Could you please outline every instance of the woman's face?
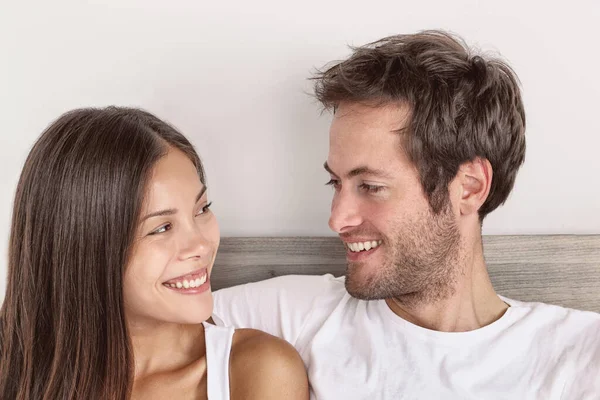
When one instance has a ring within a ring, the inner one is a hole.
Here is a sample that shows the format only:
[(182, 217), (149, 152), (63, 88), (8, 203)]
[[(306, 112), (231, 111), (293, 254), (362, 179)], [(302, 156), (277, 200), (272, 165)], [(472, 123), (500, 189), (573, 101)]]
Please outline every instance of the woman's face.
[(212, 315), (213, 301), (210, 285), (210, 275), (219, 244), (220, 236), (216, 218), (209, 209), (206, 188), (201, 182), (193, 164), (185, 154), (178, 150), (171, 148), (166, 156), (160, 159), (154, 168), (149, 181), (129, 264), (126, 267), (124, 285), (125, 308), (128, 321), (133, 324), (163, 322), (186, 324), (195, 324), (207, 320)]

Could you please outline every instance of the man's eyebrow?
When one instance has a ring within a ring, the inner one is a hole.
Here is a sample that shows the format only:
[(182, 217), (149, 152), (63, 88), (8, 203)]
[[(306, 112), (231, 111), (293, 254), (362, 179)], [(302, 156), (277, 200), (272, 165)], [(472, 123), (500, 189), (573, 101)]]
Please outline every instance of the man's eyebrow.
[[(176, 214), (178, 210), (176, 209), (163, 209), (165, 210), (161, 210), (154, 212), (150, 213), (144, 216), (141, 220), (141, 222), (143, 222), (148, 219), (151, 218), (160, 216), (164, 216)], [(206, 191), (208, 187), (204, 186), (203, 187), (200, 191), (196, 197), (195, 204), (199, 201)]]
[[(379, 169), (373, 169), (366, 166), (361, 166), (351, 170), (350, 172), (346, 174), (346, 178), (351, 179), (349, 178), (355, 177), (361, 175), (367, 175), (371, 176), (392, 179), (391, 175), (387, 172)], [(337, 173), (336, 175), (325, 161), (324, 167), (330, 174), (337, 177)]]
[(325, 170), (329, 173), (334, 176), (337, 176), (331, 169), (328, 165), (327, 161), (326, 163), (325, 161), (324, 165), (323, 165)]

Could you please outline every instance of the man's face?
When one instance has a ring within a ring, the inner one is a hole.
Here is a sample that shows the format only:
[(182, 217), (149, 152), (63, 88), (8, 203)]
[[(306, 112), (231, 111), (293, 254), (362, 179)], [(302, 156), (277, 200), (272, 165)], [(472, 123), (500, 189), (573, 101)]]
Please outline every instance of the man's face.
[(448, 295), (455, 277), (460, 236), (450, 204), (438, 215), (433, 214), (419, 180), (418, 172), (403, 151), (400, 131), (408, 121), (408, 108), (396, 105), (374, 107), (353, 103), (341, 103), (336, 112), (330, 130), (330, 147), (326, 167), (330, 173), (334, 190), (329, 225), (340, 237), (347, 247), (347, 259), (346, 288), (352, 296), (363, 299), (403, 298), (407, 301), (427, 301)]

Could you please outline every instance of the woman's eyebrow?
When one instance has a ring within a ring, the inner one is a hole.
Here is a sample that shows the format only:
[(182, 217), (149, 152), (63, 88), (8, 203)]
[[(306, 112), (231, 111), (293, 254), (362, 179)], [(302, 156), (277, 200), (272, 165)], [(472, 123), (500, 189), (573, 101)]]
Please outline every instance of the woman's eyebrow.
[[(151, 218), (161, 216), (171, 215), (175, 214), (179, 211), (176, 209), (170, 208), (172, 209), (165, 209), (150, 213), (144, 216), (141, 220), (141, 222), (143, 222), (148, 219)], [(204, 186), (203, 187), (200, 191), (196, 197), (195, 204), (199, 201), (206, 191), (208, 187)]]

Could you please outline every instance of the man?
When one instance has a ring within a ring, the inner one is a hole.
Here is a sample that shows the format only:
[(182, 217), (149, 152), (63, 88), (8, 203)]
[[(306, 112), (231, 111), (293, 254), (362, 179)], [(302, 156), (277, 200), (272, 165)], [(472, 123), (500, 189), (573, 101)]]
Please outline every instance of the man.
[(214, 320), (219, 324), (261, 329), (290, 341), (298, 350), (308, 370), (314, 399), (600, 399), (600, 315), (537, 303), (524, 303), (496, 295), (488, 275), (482, 249), (481, 224), (485, 217), (507, 199), (525, 155), (525, 114), (516, 75), (504, 62), (475, 55), (458, 39), (440, 31), (389, 37), (354, 50), (352, 56), (316, 75), (316, 97), (335, 114), (330, 131), (330, 148), (326, 166), (334, 191), (329, 225), (347, 246), (347, 271), (345, 279), (330, 276), (287, 276), (215, 292)]

